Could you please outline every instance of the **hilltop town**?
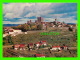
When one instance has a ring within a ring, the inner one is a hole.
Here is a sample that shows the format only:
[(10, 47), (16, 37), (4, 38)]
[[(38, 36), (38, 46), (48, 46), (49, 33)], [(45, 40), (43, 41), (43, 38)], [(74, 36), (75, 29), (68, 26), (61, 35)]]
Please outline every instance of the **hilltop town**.
[(28, 23), (17, 25), (19, 26), (11, 27), (4, 27), (3, 30), (3, 34), (4, 32), (3, 37), (4, 37), (8, 35), (10, 35), (14, 36), (18, 34), (24, 34), (22, 33), (27, 34), (27, 31), (32, 31), (45, 30), (45, 31), (51, 29), (55, 29), (59, 28), (63, 30), (69, 30), (75, 32), (76, 30), (76, 24), (73, 25), (65, 23), (66, 22), (61, 22), (57, 21), (57, 19), (54, 20), (56, 21), (50, 22), (44, 22), (44, 18), (40, 17), (37, 17), (37, 21), (36, 19), (35, 22), (30, 21), (32, 20), (28, 21), (26, 22)]
[[(72, 25), (73, 24), (68, 24), (64, 22), (61, 22), (57, 21), (57, 19), (54, 20), (56, 21), (50, 22), (45, 22), (43, 17), (37, 17), (37, 21), (36, 19), (35, 22), (32, 22), (32, 20), (28, 21), (26, 22), (28, 23), (21, 24), (17, 26), (7, 27), (3, 27), (3, 51), (4, 49), (3, 53), (4, 57), (76, 57), (77, 55), (77, 28), (76, 24)], [(59, 35), (41, 35), (39, 34), (43, 32), (58, 32), (61, 34)]]

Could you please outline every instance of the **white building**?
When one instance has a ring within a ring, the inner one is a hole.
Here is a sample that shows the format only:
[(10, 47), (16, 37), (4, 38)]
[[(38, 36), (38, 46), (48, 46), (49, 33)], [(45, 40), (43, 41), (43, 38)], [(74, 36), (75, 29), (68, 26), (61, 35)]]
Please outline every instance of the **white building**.
[(23, 31), (19, 30), (13, 30), (15, 34), (16, 33), (21, 33)]
[(14, 34), (14, 32), (13, 31), (9, 31), (9, 34)]
[(53, 47), (49, 50), (61, 50), (60, 46), (51, 46)]
[(9, 34), (13, 35), (11, 36), (16, 36), (18, 34), (22, 34), (22, 31), (20, 30), (9, 30)]

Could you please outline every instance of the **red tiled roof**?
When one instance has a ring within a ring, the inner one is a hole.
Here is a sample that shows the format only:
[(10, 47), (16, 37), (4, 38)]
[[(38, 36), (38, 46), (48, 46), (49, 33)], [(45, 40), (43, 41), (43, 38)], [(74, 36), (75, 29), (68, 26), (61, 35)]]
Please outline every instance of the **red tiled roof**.
[(35, 45), (33, 43), (29, 43), (30, 46)]
[(25, 44), (20, 44), (19, 48), (20, 47), (25, 47)]
[(45, 41), (40, 41), (43, 42), (47, 42)]
[(34, 43), (36, 44), (40, 44), (40, 42), (36, 42), (38, 43)]
[(39, 44), (42, 45), (42, 43)]
[(9, 32), (13, 32), (13, 30), (9, 30)]
[(42, 43), (38, 42), (36, 44), (42, 45)]
[(19, 48), (20, 45), (14, 45), (14, 48)]
[(36, 57), (42, 57), (46, 55), (40, 54), (36, 54)]
[(23, 47), (25, 47), (25, 44), (18, 44), (13, 46), (16, 48)]
[(34, 44), (38, 44), (42, 45), (44, 43), (42, 42), (47, 42), (45, 41), (41, 41)]

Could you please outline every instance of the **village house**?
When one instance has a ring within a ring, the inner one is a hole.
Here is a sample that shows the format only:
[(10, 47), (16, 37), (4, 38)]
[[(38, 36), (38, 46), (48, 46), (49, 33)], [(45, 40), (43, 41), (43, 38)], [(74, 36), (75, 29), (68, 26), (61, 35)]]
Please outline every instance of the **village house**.
[(22, 31), (17, 29), (13, 29), (15, 30), (9, 30), (9, 34), (13, 36), (16, 36), (18, 34), (22, 34)]
[(15, 33), (21, 34), (22, 31), (18, 29), (15, 29), (14, 32)]
[(20, 45), (18, 44), (14, 45), (13, 44), (13, 48), (16, 50), (18, 50)]
[(52, 46), (50, 50), (54, 50), (52, 51), (59, 50), (67, 50), (69, 48), (66, 46), (61, 46), (63, 47), (59, 46)]
[(67, 50), (69, 48), (66, 46), (62, 46), (61, 49), (63, 50)]
[(10, 32), (8, 31), (11, 30), (15, 30), (10, 27), (4, 27), (5, 34), (6, 33)]
[(18, 34), (22, 34), (22, 31), (18, 29), (14, 29), (10, 27), (4, 27), (5, 34), (4, 32), (3, 37), (8, 36), (6, 35), (16, 36)]
[(35, 45), (37, 49), (41, 46), (44, 45), (42, 46), (47, 46), (47, 42), (45, 41), (42, 41), (35, 43)]
[(52, 46), (50, 50), (55, 50), (53, 51), (57, 50), (61, 50), (61, 47), (59, 46)]
[(14, 34), (14, 31), (13, 30), (9, 30), (8, 33), (10, 34)]
[(12, 46), (14, 47), (14, 49), (16, 50), (20, 49), (18, 50), (25, 50), (25, 44), (17, 44)]
[(45, 41), (40, 41), (41, 44), (45, 46), (47, 46), (47, 42)]
[(36, 54), (33, 56), (38, 57), (45, 57), (45, 55), (43, 54)]
[(29, 50), (33, 50), (34, 46), (34, 44), (33, 43), (29, 43), (28, 46)]
[(25, 50), (25, 44), (20, 44), (19, 49), (21, 50)]
[(36, 42), (38, 43), (35, 43), (36, 48), (37, 50), (40, 46), (41, 45), (40, 42)]
[(62, 27), (62, 25), (58, 25), (58, 27)]

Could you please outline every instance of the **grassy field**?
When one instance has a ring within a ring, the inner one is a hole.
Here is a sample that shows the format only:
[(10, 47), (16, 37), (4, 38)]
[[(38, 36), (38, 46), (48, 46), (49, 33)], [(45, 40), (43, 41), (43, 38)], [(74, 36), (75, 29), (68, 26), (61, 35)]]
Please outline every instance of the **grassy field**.
[[(56, 30), (50, 30), (46, 32), (58, 32), (61, 34), (59, 35), (40, 35), (41, 32), (37, 32), (28, 34), (21, 34), (16, 36), (12, 36), (11, 39), (13, 43), (12, 44), (8, 43), (8, 39), (7, 41), (8, 37), (5, 37), (3, 41), (4, 42), (4, 46), (16, 44), (22, 44), (35, 43), (39, 41), (43, 41), (41, 40), (46, 41), (47, 41), (48, 44), (52, 46), (52, 45), (55, 46), (60, 45), (58, 46), (63, 46), (64, 44), (69, 47), (77, 47), (77, 41), (76, 37), (77, 39), (76, 35), (77, 37), (76, 32), (66, 31), (62, 31), (58, 30), (54, 31)], [(62, 51), (62, 53), (56, 53), (52, 52), (51, 54), (48, 50), (38, 50), (30, 52), (30, 53), (26, 50), (25, 52), (24, 50), (24, 53), (28, 52), (26, 53), (29, 54), (33, 55), (31, 54), (34, 53), (32, 54), (37, 53), (42, 53), (46, 54), (47, 57), (76, 57), (77, 55), (77, 50), (66, 51)], [(5, 58), (5, 54), (9, 54), (8, 55), (10, 54), (5, 51), (6, 50), (4, 47), (4, 53), (3, 54)], [(22, 51), (17, 51), (20, 52)]]
[[(11, 39), (14, 45), (15, 44), (22, 44), (35, 43), (39, 41), (43, 40), (47, 41), (48, 44), (54, 45), (58, 45), (62, 46), (64, 44), (68, 46), (76, 46), (77, 44), (76, 38), (75, 34), (77, 34), (69, 31), (66, 32), (62, 31), (58, 33), (60, 33), (60, 35), (40, 35), (40, 33), (36, 33), (35, 31), (35, 33), (27, 34), (21, 34), (16, 36), (12, 36)], [(3, 45), (9, 45), (7, 38), (9, 37), (7, 37), (2, 41), (6, 43)], [(57, 31), (47, 31), (50, 32), (59, 32)]]
[[(49, 50), (45, 49), (33, 50), (31, 51), (27, 50), (23, 51), (19, 50), (9, 49), (12, 50), (14, 52), (16, 52), (16, 54), (12, 54), (12, 52), (8, 52), (7, 50), (9, 50), (4, 48), (3, 51), (4, 49), (3, 56), (4, 57), (19, 57), (19, 55), (22, 55), (20, 54), (24, 55), (25, 53), (26, 57), (34, 57), (34, 54), (43, 54), (47, 57), (77, 57), (77, 50), (68, 50), (64, 51), (64, 50), (60, 52), (56, 51), (55, 53), (54, 51), (50, 52)], [(18, 56), (15, 55), (17, 54)]]

